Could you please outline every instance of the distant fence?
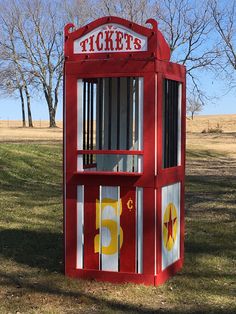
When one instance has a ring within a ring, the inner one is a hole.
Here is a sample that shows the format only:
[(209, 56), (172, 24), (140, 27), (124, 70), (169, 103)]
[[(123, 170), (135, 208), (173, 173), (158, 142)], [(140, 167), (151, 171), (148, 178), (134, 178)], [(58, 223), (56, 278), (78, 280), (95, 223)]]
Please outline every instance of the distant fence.
[[(18, 128), (22, 127), (22, 121), (18, 120), (0, 120), (0, 128)], [(48, 128), (49, 126), (49, 121), (45, 120), (37, 120), (33, 121), (34, 128)], [(57, 127), (62, 128), (63, 124), (62, 121), (56, 121), (56, 123)], [(27, 127), (27, 124), (26, 125)]]

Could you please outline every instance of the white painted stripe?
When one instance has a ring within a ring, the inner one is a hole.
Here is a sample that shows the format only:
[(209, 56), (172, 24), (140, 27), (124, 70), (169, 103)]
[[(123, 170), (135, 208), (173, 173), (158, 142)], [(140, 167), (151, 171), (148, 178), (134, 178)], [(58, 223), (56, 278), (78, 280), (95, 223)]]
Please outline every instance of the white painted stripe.
[(102, 253), (102, 239), (101, 235), (102, 225), (102, 218), (101, 220), (102, 214), (102, 186), (99, 186), (99, 215), (100, 219), (99, 224), (99, 270), (103, 269), (102, 268), (102, 264), (101, 260), (102, 256), (101, 251)]
[[(80, 78), (77, 82), (77, 148), (78, 150), (82, 150), (83, 148), (83, 80), (81, 79)], [(81, 155), (77, 157), (77, 170), (79, 171), (83, 171), (83, 158)]]
[(84, 230), (83, 232), (84, 224), (84, 186), (80, 185), (78, 185), (77, 188), (77, 244), (76, 263), (76, 268), (81, 269), (83, 268), (83, 260), (84, 238)]
[(179, 182), (173, 185), (173, 194), (174, 192), (173, 198), (173, 202), (177, 210), (178, 223), (177, 224), (177, 234), (176, 241), (174, 246), (173, 251), (172, 261), (174, 262), (180, 258), (180, 217), (180, 191), (181, 183)]
[(83, 166), (83, 155), (78, 155), (77, 158), (77, 171), (84, 171)]
[[(134, 112), (133, 110), (134, 118), (133, 116), (134, 122), (134, 141), (133, 148), (134, 150), (138, 150), (139, 144), (138, 145), (139, 139), (138, 140), (139, 132), (138, 134), (139, 124), (138, 126), (139, 118), (139, 90), (138, 92), (139, 84), (139, 78), (135, 77), (134, 84), (133, 100), (133, 104)], [(135, 156), (134, 159), (134, 171), (136, 172), (140, 171), (138, 169), (138, 156)]]
[(182, 129), (181, 126), (182, 106), (182, 85), (180, 82), (178, 89), (178, 143), (178, 148), (177, 163), (179, 167), (181, 164), (181, 150), (182, 144), (181, 133)]
[[(138, 87), (139, 93), (139, 113), (138, 118), (139, 116), (138, 127), (138, 150), (143, 150), (143, 99), (144, 95), (143, 92), (144, 84), (143, 77), (139, 77), (138, 83), (139, 85), (139, 89)], [(138, 156), (138, 173), (141, 173), (143, 170), (143, 156)]]
[(138, 155), (137, 159), (138, 157), (138, 171), (136, 172), (141, 173), (143, 172), (143, 156), (139, 155)]
[(168, 186), (166, 186), (162, 188), (162, 218), (161, 222), (162, 226), (161, 228), (162, 232), (161, 234), (162, 242), (162, 270), (165, 269), (170, 262), (171, 254), (168, 254), (168, 252), (164, 247), (163, 240), (164, 220), (164, 216), (165, 210), (168, 204)]
[(143, 271), (143, 188), (136, 188), (136, 228), (137, 232), (136, 233), (136, 250), (137, 268), (137, 273), (142, 273)]
[(138, 80), (139, 88), (139, 119), (138, 126), (139, 124), (138, 133), (138, 149), (141, 150), (143, 149), (143, 102), (144, 92), (143, 90), (144, 86), (144, 82), (143, 77), (139, 77), (139, 82)]
[(158, 106), (157, 97), (157, 84), (158, 80), (157, 79), (157, 75), (155, 75), (155, 108), (154, 106), (155, 114), (154, 112), (155, 116), (155, 132), (154, 136), (155, 140), (155, 149), (154, 147), (155, 151), (154, 150), (155, 157), (155, 170), (154, 172), (156, 177), (157, 173), (157, 110)]
[(118, 253), (118, 272), (120, 269), (120, 214), (119, 214), (121, 209), (120, 206), (121, 206), (120, 191), (120, 186), (118, 186), (117, 195), (118, 204), (116, 205), (118, 205), (117, 214), (117, 224), (118, 226), (117, 237), (118, 245), (117, 243)]
[[(112, 239), (111, 236), (111, 232), (109, 228), (103, 225), (107, 225), (103, 222), (108, 220), (114, 222), (117, 226), (118, 228), (118, 216), (116, 213), (117, 209), (113, 206), (111, 206), (108, 201), (106, 206), (105, 199), (109, 199), (113, 201), (113, 204), (118, 201), (118, 187), (104, 186), (102, 186), (101, 200), (102, 210), (101, 217), (102, 223), (101, 232), (100, 230), (101, 238), (101, 243), (102, 247), (109, 247), (111, 243)], [(101, 268), (102, 270), (113, 271), (118, 271), (118, 250), (116, 253), (112, 254), (101, 254)], [(118, 247), (118, 233), (114, 236), (116, 237), (115, 241), (117, 241), (117, 249)], [(117, 207), (117, 202), (116, 205)]]

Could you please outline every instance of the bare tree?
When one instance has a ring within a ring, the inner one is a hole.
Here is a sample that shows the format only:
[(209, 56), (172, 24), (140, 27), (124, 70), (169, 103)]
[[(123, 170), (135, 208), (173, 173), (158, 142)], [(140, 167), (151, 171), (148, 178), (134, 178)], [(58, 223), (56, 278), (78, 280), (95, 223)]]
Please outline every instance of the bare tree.
[(15, 68), (21, 75), (21, 79), (24, 92), (26, 96), (28, 109), (30, 109), (30, 102), (29, 83), (26, 78), (34, 78), (31, 82), (31, 87), (37, 88), (40, 93), (42, 91), (47, 104), (49, 115), (50, 127), (55, 127), (57, 123), (55, 119), (58, 105), (63, 73), (63, 29), (66, 23), (71, 21), (80, 23), (80, 25), (88, 21), (86, 18), (91, 10), (90, 1), (80, 0), (78, 6), (78, 1), (72, 0), (57, 1), (35, 0), (13, 0), (7, 3), (1, 3), (0, 14), (2, 22), (5, 28), (2, 32), (6, 31), (5, 42), (0, 39), (0, 44), (9, 52), (8, 57), (10, 61), (15, 64)]
[(50, 127), (56, 127), (56, 122), (55, 118), (58, 104), (58, 95), (63, 73), (63, 39), (63, 33), (62, 33), (64, 22), (60, 15), (59, 2), (48, 2), (41, 0), (22, 0), (13, 2), (12, 13), (14, 15), (15, 23), (20, 42), (20, 45), (24, 48), (23, 56), (28, 64), (28, 69), (34, 76), (42, 88), (43, 92), (48, 108), (50, 124)]
[(4, 67), (0, 66), (0, 89), (3, 96), (11, 96), (16, 95), (19, 93), (18, 97), (20, 96), (21, 103), (22, 119), (22, 126), (26, 128), (25, 110), (25, 106), (24, 95), (23, 91), (24, 89), (18, 76), (17, 73), (14, 68), (8, 66), (4, 68)]
[(201, 2), (185, 0), (164, 0), (162, 1), (156, 1), (156, 17), (159, 22), (159, 26), (168, 42), (171, 50), (171, 60), (177, 62), (186, 66), (187, 74), (189, 79), (189, 85), (191, 81), (191, 93), (197, 93), (201, 99), (205, 93), (202, 89), (198, 77), (199, 71), (210, 69), (215, 64), (218, 53), (217, 47), (211, 37), (213, 31), (212, 20), (209, 1)]
[(30, 81), (32, 81), (32, 75), (26, 72), (24, 65), (24, 60), (23, 56), (17, 49), (19, 43), (17, 39), (17, 34), (15, 25), (15, 21), (8, 7), (1, 5), (0, 12), (0, 23), (2, 32), (0, 40), (0, 44), (1, 58), (2, 61), (1, 66), (1, 73), (4, 78), (1, 84), (3, 88), (5, 82), (5, 91), (8, 91), (11, 95), (15, 90), (19, 90), (21, 101), (22, 106), (23, 126), (25, 125), (24, 106), (24, 93), (26, 98), (27, 106), (28, 119), (29, 127), (33, 127), (31, 108), (30, 94), (29, 89)]
[(145, 24), (146, 20), (152, 15), (151, 9), (152, 11), (152, 1), (150, 0), (103, 0), (101, 1), (96, 1), (96, 5), (97, 9), (94, 13), (93, 16), (94, 18), (106, 15), (112, 15), (119, 16), (124, 18), (141, 24)]
[(202, 89), (198, 77), (199, 71), (207, 69), (213, 66), (218, 55), (218, 49), (211, 39), (211, 35), (213, 30), (211, 13), (209, 0), (203, 2), (199, 2), (192, 0), (158, 0), (154, 1), (146, 0), (130, 0), (126, 1), (122, 0), (103, 0), (97, 1), (98, 5), (95, 13), (96, 17), (106, 15), (117, 15), (130, 20), (143, 24), (146, 22), (147, 18), (153, 17), (158, 21), (160, 30), (162, 31), (170, 47), (171, 53), (171, 60), (177, 62), (186, 66), (189, 82), (188, 86), (192, 93), (196, 93), (201, 97), (203, 102), (205, 93)]
[(187, 112), (191, 114), (191, 119), (193, 120), (195, 114), (196, 114), (202, 111), (203, 107), (203, 103), (198, 99), (194, 97), (189, 99), (188, 98), (187, 105)]
[(214, 0), (211, 3), (212, 14), (214, 22), (214, 25), (220, 39), (218, 44), (220, 53), (219, 63), (218, 61), (217, 65), (219, 69), (220, 69), (221, 73), (225, 74), (228, 79), (228, 82), (230, 82), (230, 87), (236, 87), (235, 75), (236, 65), (236, 2), (235, 0), (224, 3)]
[[(73, 23), (76, 27), (80, 27), (85, 25), (93, 19), (97, 17), (96, 13), (98, 13), (100, 0), (99, 1), (93, 0), (64, 0), (62, 1), (61, 2), (61, 7), (62, 15), (64, 15), (64, 19), (66, 22), (64, 23)], [(91, 8), (96, 8), (96, 10), (92, 10)]]

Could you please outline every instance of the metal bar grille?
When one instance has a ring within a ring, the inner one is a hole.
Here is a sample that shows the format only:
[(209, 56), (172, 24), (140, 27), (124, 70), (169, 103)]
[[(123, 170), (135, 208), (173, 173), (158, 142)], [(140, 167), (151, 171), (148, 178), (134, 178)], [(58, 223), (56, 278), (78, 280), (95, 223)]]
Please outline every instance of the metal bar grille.
[(83, 153), (83, 168), (87, 171), (102, 171), (107, 168), (113, 171), (136, 172), (138, 168), (138, 159), (131, 156), (126, 156), (118, 153), (117, 156), (106, 158), (104, 151), (102, 156), (95, 156), (91, 151), (98, 150), (105, 151), (118, 150), (123, 150), (132, 151), (141, 149), (140, 143), (142, 142), (140, 127), (142, 126), (141, 122), (142, 118), (140, 92), (140, 81), (143, 78), (131, 77), (120, 77), (116, 78), (108, 77), (106, 78), (91, 78), (83, 80), (83, 136), (81, 133), (81, 138), (83, 138), (83, 151), (88, 153)]
[(179, 126), (178, 109), (178, 98), (179, 82), (171, 80), (166, 79), (164, 80), (163, 97), (163, 167), (166, 168), (173, 167), (177, 166), (178, 158), (178, 130)]
[[(91, 84), (87, 83), (87, 115), (86, 119), (87, 125), (87, 137), (86, 142), (87, 140), (86, 146), (88, 151), (90, 149), (89, 144), (89, 137), (90, 121), (90, 104), (91, 106), (90, 101), (90, 85)], [(89, 163), (89, 157), (87, 154), (86, 162)]]

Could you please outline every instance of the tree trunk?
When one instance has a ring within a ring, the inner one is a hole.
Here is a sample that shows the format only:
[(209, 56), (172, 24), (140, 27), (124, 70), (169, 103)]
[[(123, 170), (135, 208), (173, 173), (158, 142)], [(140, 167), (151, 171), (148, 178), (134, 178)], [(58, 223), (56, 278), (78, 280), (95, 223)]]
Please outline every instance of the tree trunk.
[(25, 87), (25, 91), (27, 102), (27, 107), (28, 117), (28, 121), (29, 127), (33, 127), (33, 123), (32, 118), (31, 110), (30, 97), (27, 87)]
[(51, 128), (56, 127), (56, 122), (55, 117), (56, 113), (54, 108), (50, 107), (52, 108), (49, 108), (49, 119), (50, 123), (49, 127)]
[(50, 128), (57, 127), (56, 124), (55, 116), (56, 114), (56, 106), (53, 107), (53, 99), (51, 93), (51, 89), (44, 85), (44, 92), (45, 98), (47, 102), (49, 115), (49, 126)]
[(22, 126), (25, 127), (26, 127), (25, 112), (24, 99), (23, 94), (22, 87), (19, 87), (19, 89), (21, 101), (22, 117)]
[(194, 112), (192, 112), (191, 114), (191, 118), (193, 121), (194, 116)]

